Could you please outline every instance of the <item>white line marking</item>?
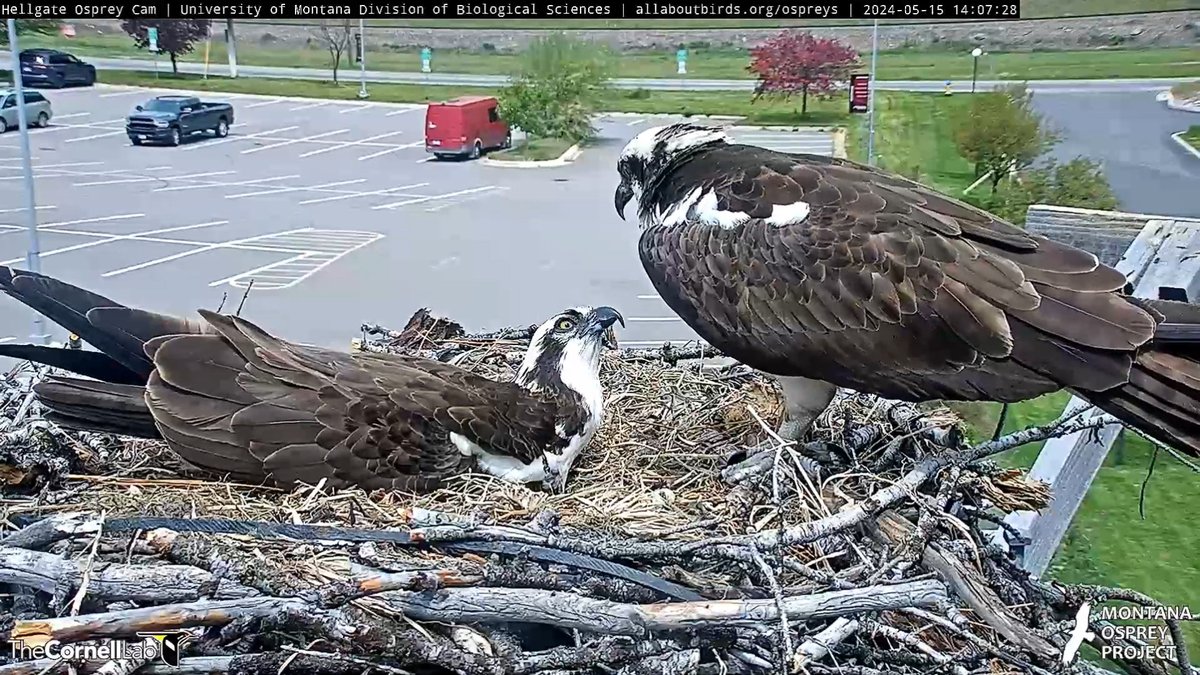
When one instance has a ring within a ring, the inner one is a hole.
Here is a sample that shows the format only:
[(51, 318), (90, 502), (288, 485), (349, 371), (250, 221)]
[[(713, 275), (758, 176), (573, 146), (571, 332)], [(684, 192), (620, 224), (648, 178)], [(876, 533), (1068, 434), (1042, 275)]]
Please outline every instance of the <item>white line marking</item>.
[(144, 169), (148, 171), (159, 170), (167, 170), (173, 168), (170, 166), (155, 166), (151, 167), (147, 167)]
[[(143, 236), (161, 233), (193, 229), (226, 223), (229, 221), (214, 221), (214, 222), (183, 226), (178, 226), (122, 235), (113, 235), (106, 238), (53, 250), (40, 252), (40, 258), (78, 250), (90, 248), (117, 241), (130, 240), (140, 240)], [(25, 261), (24, 257), (0, 262), (0, 265), (10, 265)]]
[(118, 131), (114, 131), (87, 136), (74, 138), (66, 140), (65, 142), (70, 143), (120, 135), (127, 133), (123, 130)]
[(424, 145), (424, 140), (412, 143), (396, 146), (380, 151), (359, 157), (358, 162), (394, 152), (400, 150)]
[(289, 109), (289, 112), (292, 112), (321, 107), (329, 105), (332, 101), (322, 101), (320, 102), (312, 103), (296, 107)]
[(240, 154), (247, 154), (280, 147), (306, 141), (307, 140), (321, 138), (337, 134), (347, 133), (350, 129), (342, 129), (315, 135), (304, 138), (296, 139), (292, 139), (271, 145), (261, 146), (244, 150)]
[(340, 115), (361, 110), (371, 106), (371, 104), (367, 103), (355, 107), (347, 108), (338, 111)]
[(120, 91), (102, 94), (98, 97), (102, 98), (111, 98), (115, 97), (124, 96), (141, 93), (141, 89), (134, 89), (136, 90), (124, 91)]
[(270, 279), (281, 279), (285, 282), (270, 281), (261, 287), (258, 278), (254, 279), (255, 287), (273, 290), (292, 287), (299, 284), (339, 259), (384, 237), (381, 233), (350, 231), (317, 231), (309, 229), (309, 236), (336, 235), (342, 238), (342, 245), (339, 250), (325, 253), (310, 251), (236, 275), (210, 283), (210, 288), (227, 283), (236, 287), (247, 287), (249, 283), (239, 284), (239, 281), (270, 271), (278, 271), (285, 267), (297, 267), (295, 271), (284, 271), (279, 274), (262, 275)]
[[(296, 254), (308, 252), (308, 250), (294, 247), (289, 248), (281, 246), (267, 246), (251, 244), (233, 243), (222, 243), (220, 247), (229, 249), (271, 253)], [(194, 247), (199, 247), (213, 245), (212, 241), (204, 241), (153, 236), (144, 233), (136, 234), (136, 241)], [(116, 236), (111, 233), (103, 233), (65, 229), (55, 229), (54, 232), (73, 235), (107, 239)], [(195, 226), (187, 226), (183, 229), (191, 228)]]
[(85, 116), (89, 116), (93, 113), (87, 112), (78, 112), (74, 113), (54, 115), (53, 119), (66, 119)]
[[(98, 165), (100, 165), (104, 162), (95, 161), (93, 162), (72, 162), (53, 164), (39, 165), (32, 167), (36, 171), (46, 169), (50, 169), (62, 167)], [(18, 169), (18, 166), (2, 166), (3, 169)]]
[[(104, 273), (100, 276), (105, 278), (138, 270), (190, 256), (224, 247), (231, 244), (255, 241), (274, 235), (260, 235), (252, 237), (215, 243), (163, 257)], [(290, 234), (312, 228), (298, 228), (300, 229), (278, 234)]]
[(340, 195), (306, 200), (298, 202), (300, 205), (304, 205), (355, 198), (367, 196), (388, 194), (407, 189), (417, 188), (426, 186), (430, 183), (425, 182), (381, 190)]
[(0, 343), (7, 343), (15, 341), (18, 338), (14, 337), (10, 337), (12, 336), (8, 337), (0, 338)]
[(635, 119), (627, 122), (627, 126), (631, 126), (630, 127), (639, 125), (645, 122), (645, 118)]
[(680, 317), (631, 317), (626, 320), (632, 322), (672, 322), (681, 321)]
[(80, 219), (76, 220), (54, 222), (40, 225), (38, 229), (71, 225), (129, 219), (144, 217), (144, 213), (136, 213), (132, 214), (125, 214), (110, 216)]
[(645, 295), (636, 295), (637, 299), (642, 300), (658, 300), (662, 298), (656, 294), (647, 294)]
[(497, 189), (496, 186), (483, 186), (485, 187), (472, 188), (444, 194), (410, 199), (381, 205), (373, 206), (372, 210), (385, 209), (389, 209), (401, 206), (424, 202), (483, 191)]
[(254, 108), (277, 104), (283, 102), (283, 99), (275, 99), (271, 100), (268, 100), (257, 103), (251, 104), (244, 107), (248, 108)]
[[(21, 212), (26, 210), (26, 207), (20, 207), (18, 208), (0, 209), (0, 213), (6, 213)], [(39, 210), (43, 210), (56, 209), (56, 206), (37, 206), (36, 209)]]
[(301, 177), (299, 175), (286, 175), (280, 176), (236, 182), (204, 182), (195, 185), (175, 186), (155, 189), (151, 192), (188, 190), (195, 189), (220, 187), (243, 186), (250, 186), (275, 181), (292, 179)]
[(411, 112), (424, 109), (424, 107), (416, 106), (418, 107), (407, 108), (391, 111), (384, 116), (393, 116)]
[(125, 179), (119, 179), (104, 181), (93, 181), (73, 184), (74, 187), (91, 186), (115, 184), (141, 182), (168, 181), (172, 180), (196, 178), (208, 176), (221, 175), (237, 173), (233, 170), (208, 172), (175, 176), (133, 178)]
[(299, 128), (297, 125), (288, 126), (247, 135), (230, 135), (223, 138), (208, 142), (191, 145), (183, 149), (183, 151), (189, 151), (201, 148), (206, 148), (225, 143), (241, 140), (246, 140), (283, 132), (290, 131)]
[(301, 158), (332, 151), (356, 145), (364, 144), (367, 142), (404, 133), (400, 131), (394, 131), (362, 139), (358, 141), (347, 142), (307, 152), (298, 156)]
[(435, 159), (436, 158), (431, 156), (416, 161), (415, 163), (424, 163), (429, 162)]
[(225, 196), (226, 199), (231, 199), (268, 194), (276, 194), (297, 191), (318, 189), (336, 186), (361, 183), (368, 179), (363, 178), (308, 186), (280, 187), (251, 192)]

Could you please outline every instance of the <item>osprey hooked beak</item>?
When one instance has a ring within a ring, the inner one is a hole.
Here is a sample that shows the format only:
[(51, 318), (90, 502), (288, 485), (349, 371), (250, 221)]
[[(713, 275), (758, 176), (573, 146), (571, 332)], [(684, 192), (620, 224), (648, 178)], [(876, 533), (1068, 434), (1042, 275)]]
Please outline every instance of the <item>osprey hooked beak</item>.
[(611, 307), (602, 306), (593, 309), (586, 317), (588, 327), (595, 331), (603, 334), (603, 342), (606, 347), (617, 349), (618, 345), (613, 325), (618, 322), (625, 328), (624, 319), (618, 311)]
[(614, 203), (618, 214), (622, 220), (625, 220), (624, 210), (627, 204), (634, 195), (634, 191), (626, 180), (622, 179), (616, 190), (614, 197)]

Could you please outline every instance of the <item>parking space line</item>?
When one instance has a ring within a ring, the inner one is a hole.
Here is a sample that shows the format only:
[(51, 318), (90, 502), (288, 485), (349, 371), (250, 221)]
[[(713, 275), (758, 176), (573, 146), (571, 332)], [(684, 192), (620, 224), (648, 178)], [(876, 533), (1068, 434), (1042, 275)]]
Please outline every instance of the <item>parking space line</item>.
[(363, 145), (371, 141), (401, 134), (401, 131), (394, 131), (369, 137), (355, 141), (349, 141), (335, 145), (331, 145), (325, 148), (322, 148), (299, 155), (301, 158), (310, 156), (357, 145)]
[[(50, 169), (62, 167), (83, 166), (91, 166), (104, 164), (102, 163), (104, 162), (95, 161), (91, 162), (73, 162), (42, 165), (36, 165), (32, 167), (36, 171), (44, 169)], [(16, 166), (9, 166), (5, 165), (0, 167), (3, 169), (17, 169), (22, 167)]]
[[(101, 274), (101, 276), (106, 278), (150, 267), (156, 265), (228, 246), (230, 244), (243, 243), (255, 241), (274, 235), (257, 235), (257, 236), (223, 242), (217, 242), (200, 247), (140, 263)], [(311, 228), (299, 228), (288, 232), (277, 234), (289, 234)]]
[(99, 98), (111, 98), (131, 95), (144, 93), (140, 88), (132, 90), (112, 92), (100, 95)]
[(87, 112), (77, 112), (75, 113), (63, 114), (55, 115), (53, 119), (68, 119), (78, 117), (89, 116), (93, 113)]
[(304, 105), (303, 105), (289, 109), (289, 112), (292, 112), (321, 107), (325, 106), (330, 105), (331, 101), (321, 101)]
[(124, 134), (127, 133), (123, 130), (114, 131), (82, 137), (73, 138), (65, 141), (67, 143), (79, 142)]
[(263, 101), (245, 106), (247, 108), (254, 108), (267, 106), (277, 104), (283, 102), (283, 99), (272, 99), (270, 100)]
[(415, 163), (424, 163), (429, 162), (437, 158), (430, 156), (416, 161)]
[(131, 178), (102, 181), (92, 181), (80, 183), (73, 183), (73, 187), (93, 186), (128, 183), (143, 182), (165, 181), (187, 179), (236, 173), (233, 169), (232, 170), (218, 171), (172, 176)]
[[(288, 288), (297, 285), (343, 257), (383, 238), (383, 234), (373, 232), (317, 230), (309, 228), (305, 232), (291, 233), (292, 237), (306, 236), (316, 239), (329, 238), (337, 241), (339, 247), (332, 251), (307, 251), (298, 255), (213, 282), (208, 285), (213, 287), (228, 283), (233, 286), (243, 288), (249, 285), (249, 280), (253, 281), (254, 287), (269, 290)], [(279, 238), (289, 236), (282, 233)]]
[(291, 139), (271, 145), (261, 146), (244, 150), (243, 149), (242, 154), (249, 154), (265, 150), (281, 147), (314, 139), (322, 138), (338, 134), (349, 132), (349, 129), (342, 129), (318, 134), (303, 138), (297, 139)]
[(358, 161), (374, 158), (400, 150), (424, 145), (424, 140), (412, 143), (396, 146), (380, 151), (359, 157)]
[(339, 110), (339, 114), (344, 114), (361, 110), (371, 106), (368, 102), (354, 107), (346, 108)]
[[(26, 207), (20, 207), (17, 208), (0, 209), (0, 213), (8, 213), (21, 212), (26, 210)], [(47, 210), (56, 209), (56, 206), (37, 206), (35, 210)]]
[(301, 175), (285, 175), (237, 182), (228, 182), (208, 181), (193, 185), (176, 186), (154, 189), (153, 192), (189, 190), (195, 189), (221, 187), (242, 186), (255, 186), (262, 183), (299, 178)]
[(393, 116), (403, 114), (420, 110), (424, 109), (424, 106), (414, 106), (414, 107), (395, 110), (386, 114), (385, 116)]
[(232, 134), (224, 138), (204, 143), (199, 143), (182, 148), (182, 151), (191, 151), (202, 148), (208, 148), (225, 143), (242, 140), (246, 140), (283, 132), (290, 131), (299, 128), (297, 125), (292, 125), (266, 131), (243, 135), (236, 135)]
[[(39, 256), (43, 258), (63, 253), (90, 248), (117, 241), (132, 240), (139, 240), (142, 236), (213, 226), (227, 223), (229, 221), (213, 221), (213, 222), (167, 228), (162, 228), (143, 232), (109, 236), (105, 238), (48, 251), (41, 252)], [(21, 262), (26, 259), (22, 257), (0, 262), (0, 265), (9, 265)]]
[(625, 124), (630, 127), (635, 126), (642, 124), (646, 121), (644, 118), (634, 119)]
[(8, 337), (0, 338), (0, 343), (7, 343), (15, 341), (18, 338), (10, 336)]
[(317, 190), (325, 188), (343, 185), (354, 184), (364, 182), (368, 179), (362, 178), (308, 186), (302, 186), (280, 187), (257, 191), (232, 195), (226, 195), (224, 199), (231, 199), (268, 194), (277, 194), (296, 191), (309, 190)]
[(298, 204), (303, 205), (334, 201), (368, 196), (379, 195), (392, 194), (403, 190), (427, 186), (430, 183), (425, 182), (380, 190), (347, 194), (311, 199), (298, 202)]
[(72, 225), (119, 220), (123, 220), (144, 217), (145, 213), (134, 213), (132, 214), (124, 214), (74, 220), (40, 224), (38, 229)]
[(496, 186), (485, 186), (452, 192), (440, 195), (426, 196), (381, 205), (373, 206), (372, 210), (386, 209), (390, 209), (402, 206), (430, 201), (489, 190), (497, 189)]

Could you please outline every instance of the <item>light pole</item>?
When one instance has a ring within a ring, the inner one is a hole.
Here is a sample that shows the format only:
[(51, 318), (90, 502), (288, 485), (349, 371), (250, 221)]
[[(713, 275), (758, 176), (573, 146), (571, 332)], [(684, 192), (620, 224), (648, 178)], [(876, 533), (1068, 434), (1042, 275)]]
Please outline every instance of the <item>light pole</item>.
[[(18, 38), (15, 19), (7, 19), (7, 26), (11, 55), (11, 68), (14, 90), (16, 98), (18, 123), (21, 142), (21, 160), (24, 177), (29, 243), (26, 259), (28, 271), (36, 273), (40, 272), (40, 248), (32, 167), (29, 131), (19, 56)], [(39, 312), (34, 313), (34, 329), (30, 341), (48, 344), (49, 336), (45, 328), (45, 317)]]
[(875, 136), (875, 115), (874, 111), (875, 103), (875, 82), (877, 51), (878, 20), (875, 20), (873, 26), (871, 62), (868, 89), (868, 136), (867, 161), (868, 165), (874, 166), (875, 154), (874, 144)]
[(973, 58), (973, 67), (971, 93), (975, 93), (976, 89), (976, 83), (979, 59), (983, 53), (983, 49), (977, 47), (972, 50), (971, 54)]
[(364, 99), (369, 97), (366, 86), (365, 73), (365, 39), (364, 20), (360, 17), (359, 24), (359, 33), (360, 37), (359, 42), (360, 78), (360, 90), (357, 97)]

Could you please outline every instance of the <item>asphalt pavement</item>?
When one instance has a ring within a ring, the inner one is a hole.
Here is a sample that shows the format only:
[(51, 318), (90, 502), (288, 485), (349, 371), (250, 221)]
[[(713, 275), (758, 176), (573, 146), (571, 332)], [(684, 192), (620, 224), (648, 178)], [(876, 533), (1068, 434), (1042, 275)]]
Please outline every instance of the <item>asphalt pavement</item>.
[(1062, 135), (1062, 140), (1051, 153), (1060, 163), (1082, 155), (1100, 162), (1123, 210), (1158, 215), (1200, 217), (1200, 158), (1189, 153), (1172, 139), (1171, 135), (1200, 122), (1200, 114), (1171, 109), (1151, 95), (1094, 92), (1086, 94), (1034, 95), (1033, 105)]
[[(345, 349), (363, 322), (400, 327), (417, 308), (427, 307), (478, 331), (534, 323), (568, 306), (606, 304), (619, 308), (629, 321), (619, 338), (629, 347), (696, 338), (654, 293), (636, 256), (637, 225), (620, 220), (612, 208), (616, 155), (625, 142), (644, 128), (682, 117), (617, 115), (598, 118), (599, 141), (568, 166), (530, 169), (491, 166), (473, 161), (431, 161), (422, 146), (423, 106), (203, 93), (203, 99), (233, 103), (236, 120), (227, 138), (202, 137), (178, 147), (132, 146), (123, 129), (124, 116), (136, 105), (162, 91), (103, 86), (45, 91), (56, 112), (49, 128), (31, 130), (43, 271), (121, 302), (156, 311), (190, 316), (199, 307), (234, 311), (247, 293), (242, 314), (286, 339)], [(23, 268), (27, 239), (19, 133), (0, 134), (0, 263)], [(0, 297), (0, 341), (27, 341), (33, 313), (15, 300)], [(779, 134), (744, 131), (777, 148), (832, 149), (830, 134), (811, 131)]]
[[(1026, 83), (1035, 92), (1060, 93), (1161, 91), (1189, 78), (1150, 78), (1144, 79), (1070, 80), (1031, 80)], [(753, 91), (757, 81), (750, 79), (705, 79), (683, 76), (676, 78), (616, 78), (611, 82), (615, 88), (634, 89), (696, 91)], [(491, 87), (503, 86), (510, 78), (502, 75), (485, 75), (383, 71), (367, 69), (364, 76), (368, 82)], [(327, 68), (302, 68), (243, 65), (238, 64), (238, 74), (248, 77), (325, 80), (332, 80), (332, 70)], [(99, 69), (150, 72), (169, 68), (171, 64), (144, 59), (88, 58)], [(920, 81), (880, 80), (874, 84), (878, 90), (916, 91), (944, 91), (947, 82), (940, 80)], [(179, 70), (185, 73), (200, 74), (206, 71), (205, 64), (178, 63)], [(982, 80), (976, 82), (976, 88), (985, 90), (1013, 83), (1008, 81)], [(217, 76), (228, 75), (228, 64), (215, 63), (208, 66), (207, 73)], [(970, 81), (953, 81), (950, 89), (957, 93), (970, 92)], [(341, 69), (343, 79), (356, 80), (361, 76), (359, 70)]]

